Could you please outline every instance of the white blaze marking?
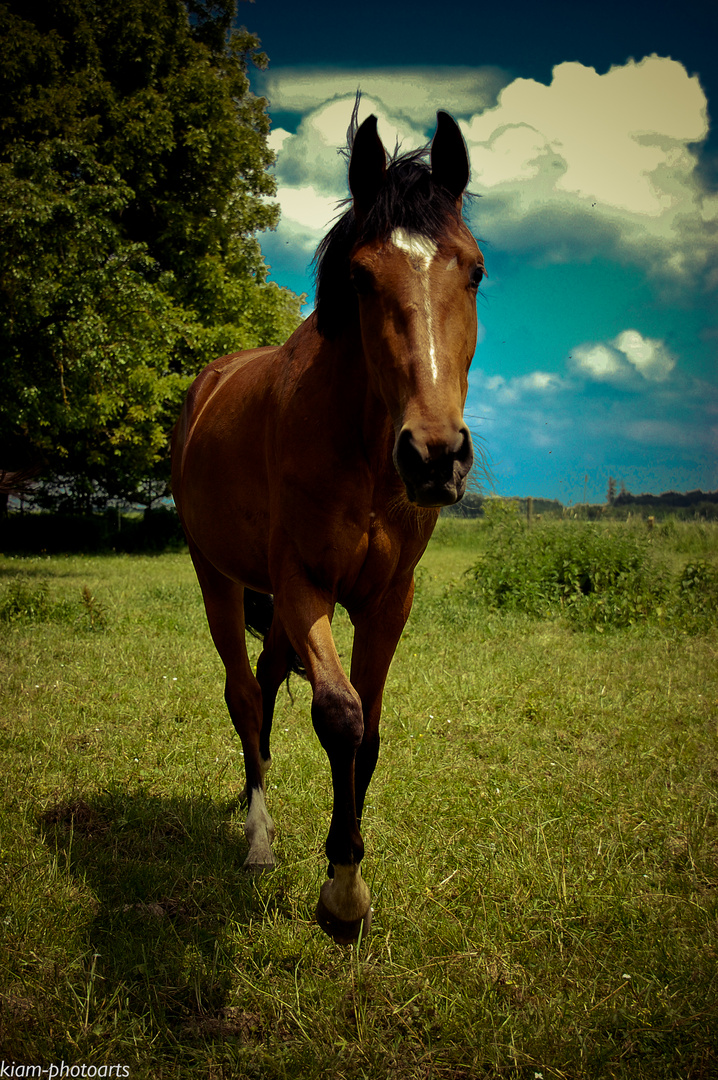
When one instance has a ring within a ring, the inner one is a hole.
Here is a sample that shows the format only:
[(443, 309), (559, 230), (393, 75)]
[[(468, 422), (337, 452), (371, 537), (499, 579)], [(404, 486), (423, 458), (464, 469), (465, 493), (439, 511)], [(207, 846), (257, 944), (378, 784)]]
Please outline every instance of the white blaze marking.
[(411, 233), (401, 228), (397, 228), (392, 232), (391, 240), (394, 245), (406, 253), (413, 259), (422, 263), (422, 269), (427, 269), (438, 251), (437, 246), (434, 241), (417, 233)]
[(413, 266), (421, 275), (424, 313), (425, 315), (432, 377), (435, 383), (438, 377), (438, 371), (435, 348), (430, 292), (430, 281), (429, 270), (438, 250), (436, 243), (431, 239), (416, 233), (411, 233), (398, 227), (392, 232), (391, 241), (397, 248), (408, 255)]

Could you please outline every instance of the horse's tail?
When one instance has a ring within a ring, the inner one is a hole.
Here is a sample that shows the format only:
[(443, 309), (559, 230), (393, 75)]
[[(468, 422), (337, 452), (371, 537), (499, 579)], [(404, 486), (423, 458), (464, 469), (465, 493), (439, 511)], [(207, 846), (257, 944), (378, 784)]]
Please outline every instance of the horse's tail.
[[(271, 594), (259, 593), (245, 587), (244, 594), (244, 605), (245, 627), (254, 637), (264, 641), (270, 629), (273, 620), (274, 608), (273, 598)], [(287, 678), (293, 672), (306, 680), (307, 672), (297, 653), (293, 649), (290, 658)]]

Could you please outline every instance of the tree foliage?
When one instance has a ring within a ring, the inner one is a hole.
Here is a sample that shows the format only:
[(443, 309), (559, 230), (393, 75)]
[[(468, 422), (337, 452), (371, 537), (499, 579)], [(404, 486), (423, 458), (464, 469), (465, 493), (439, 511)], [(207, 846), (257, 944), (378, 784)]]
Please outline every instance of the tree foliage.
[(4, 57), (0, 75), (0, 468), (15, 469), (39, 460), (57, 490), (83, 505), (112, 496), (137, 497), (144, 485), (160, 490), (166, 471), (168, 435), (189, 381), (206, 362), (227, 351), (283, 341), (299, 322), (300, 299), (269, 281), (255, 232), (277, 224), (268, 135), (267, 103), (250, 92), (249, 70), (267, 64), (257, 39), (244, 29), (232, 31), (235, 0), (124, 0), (120, 5), (97, 0), (14, 0), (0, 5), (0, 37)]

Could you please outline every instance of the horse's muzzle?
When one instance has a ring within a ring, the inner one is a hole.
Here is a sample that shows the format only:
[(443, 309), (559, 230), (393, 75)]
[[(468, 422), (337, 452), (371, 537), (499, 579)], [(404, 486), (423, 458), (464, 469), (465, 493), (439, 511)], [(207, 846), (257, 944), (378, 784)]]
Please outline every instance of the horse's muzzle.
[(462, 498), (465, 492), (467, 476), (473, 462), (473, 446), (468, 428), (463, 423), (441, 441), (427, 441), (422, 432), (405, 426), (400, 432), (394, 448), (394, 463), (405, 486), (408, 499), (421, 507), (440, 507), (454, 504)]

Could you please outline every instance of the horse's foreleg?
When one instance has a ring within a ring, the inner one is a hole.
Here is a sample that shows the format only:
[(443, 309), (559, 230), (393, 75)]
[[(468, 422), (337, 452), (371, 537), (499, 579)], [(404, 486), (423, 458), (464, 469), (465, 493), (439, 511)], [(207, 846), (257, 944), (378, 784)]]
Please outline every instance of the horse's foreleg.
[(360, 699), (342, 668), (331, 632), (333, 602), (295, 574), (291, 575), (291, 588), (283, 594), (275, 592), (275, 609), (306, 669), (313, 693), (312, 710), (313, 726), (330, 762), (333, 792), (333, 811), (325, 850), (334, 874), (322, 886), (316, 915), (322, 928), (336, 940), (343, 943), (356, 941), (360, 933), (368, 928), (370, 913), (370, 893), (361, 876), (360, 863), (365, 851), (357, 820), (354, 779), (355, 758), (362, 741), (364, 727)]
[(360, 699), (339, 667), (340, 676), (327, 685), (318, 684), (314, 689), (312, 720), (317, 735), (328, 756), (332, 776), (333, 798), (333, 811), (325, 849), (330, 864), (329, 879), (322, 885), (316, 916), (321, 927), (339, 943), (350, 943), (356, 941), (360, 933), (367, 933), (370, 925), (370, 892), (362, 878), (360, 864), (365, 852), (356, 811), (355, 778), (356, 754), (360, 747), (364, 728)]
[(355, 767), (355, 797), (358, 820), (361, 821), (366, 793), (378, 759), (380, 744), (379, 730), (384, 686), (395, 651), (410, 612), (414, 590), (413, 579), (403, 581), (382, 600), (380, 612), (363, 611), (354, 617), (355, 634), (352, 653), (351, 682), (361, 699), (364, 723), (362, 742), (357, 752)]
[[(359, 863), (364, 852), (360, 826), (366, 792), (377, 762), (380, 742), (379, 729), (383, 692), (389, 668), (411, 608), (414, 588), (413, 578), (399, 582), (390, 593), (384, 596), (379, 611), (364, 611), (354, 615), (355, 636), (352, 652), (351, 680), (352, 706), (347, 702), (342, 709), (335, 692), (333, 703), (346, 723), (352, 715), (356, 717), (349, 739), (346, 732), (337, 737), (342, 725), (335, 720), (327, 726), (333, 734), (334, 744), (324, 740), (313, 709), (315, 727), (329, 755), (334, 786), (334, 814), (326, 849), (333, 866), (333, 877), (322, 886), (317, 914), (322, 927), (339, 941), (355, 941), (361, 924), (365, 933), (370, 927), (371, 907), (361, 915), (362, 905), (369, 902), (369, 892), (360, 875)], [(335, 846), (335, 841), (346, 844), (347, 830), (341, 826), (345, 820), (349, 823), (350, 856), (354, 860), (347, 865), (342, 857), (347, 851)], [(341, 912), (352, 931), (342, 938), (337, 931), (335, 912)], [(342, 805), (346, 802), (346, 818), (337, 815), (337, 807)], [(355, 708), (358, 695), (360, 710)]]
[(246, 647), (243, 596), (243, 588), (220, 574), (197, 553), (190, 549), (202, 590), (211, 634), (226, 671), (225, 699), (234, 727), (241, 740), (244, 757), (246, 784), (243, 794), (248, 805), (244, 831), (250, 847), (244, 865), (248, 869), (260, 869), (274, 865), (276, 861), (271, 846), (274, 836), (274, 825), (266, 806), (264, 778), (270, 763), (267, 737), (266, 754), (262, 754), (261, 735), (263, 724), (262, 691), (251, 669)]

